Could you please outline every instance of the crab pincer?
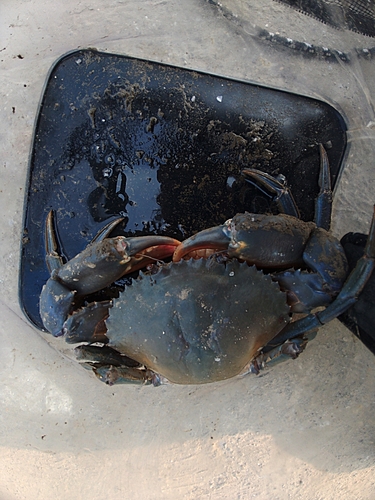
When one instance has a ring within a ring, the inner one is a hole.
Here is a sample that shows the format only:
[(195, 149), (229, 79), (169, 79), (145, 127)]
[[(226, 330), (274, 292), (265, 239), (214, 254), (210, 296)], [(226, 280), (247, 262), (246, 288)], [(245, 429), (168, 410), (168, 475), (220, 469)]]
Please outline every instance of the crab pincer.
[[(51, 274), (50, 278), (44, 286), (40, 298), (40, 311), (44, 327), (56, 337), (70, 331), (66, 324), (75, 304), (79, 298), (85, 297), (102, 289), (129, 273), (141, 269), (151, 262), (171, 256), (179, 241), (165, 236), (144, 236), (127, 238), (121, 235), (110, 239), (109, 235), (122, 219), (115, 220), (105, 226), (85, 249), (65, 264), (58, 252), (58, 247), (54, 227), (53, 213), (51, 210), (46, 221), (46, 245), (47, 249), (46, 262)], [(109, 301), (105, 301), (103, 308), (97, 304), (91, 307), (91, 316), (94, 316), (94, 323), (99, 323), (98, 318), (106, 319)], [(86, 313), (85, 321), (89, 321), (90, 313)]]

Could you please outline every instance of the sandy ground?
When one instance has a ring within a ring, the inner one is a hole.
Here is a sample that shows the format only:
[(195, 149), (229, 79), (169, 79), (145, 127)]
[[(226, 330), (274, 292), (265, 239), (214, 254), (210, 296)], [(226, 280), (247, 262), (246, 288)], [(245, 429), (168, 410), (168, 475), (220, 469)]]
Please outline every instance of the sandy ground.
[[(14, 0), (2, 2), (0, 9), (0, 118), (1, 169), (0, 206), (1, 211), (0, 276), (1, 349), (0, 380), (0, 500), (27, 499), (186, 499), (375, 499), (374, 356), (337, 320), (324, 328), (299, 359), (278, 365), (258, 376), (249, 376), (207, 386), (107, 387), (64, 355), (58, 341), (53, 345), (26, 321), (18, 305), (17, 282), (24, 193), (33, 126), (47, 72), (59, 55), (79, 47), (93, 47), (285, 88), (320, 97), (335, 104), (348, 120), (350, 148), (342, 178), (336, 193), (334, 209), (334, 232), (367, 231), (374, 197), (375, 175), (371, 161), (374, 155), (372, 62), (353, 62), (349, 68), (341, 64), (332, 67), (312, 61), (303, 75), (300, 59), (282, 59), (275, 53), (262, 54), (251, 36), (254, 24), (272, 27), (281, 17), (279, 5), (273, 14), (259, 2), (233, 1), (233, 18), (210, 3), (196, 0), (180, 1), (114, 1), (67, 1), (53, 5), (43, 0)], [(337, 33), (319, 25), (329, 43), (336, 43)], [(300, 18), (290, 23), (298, 37)], [(350, 38), (346, 44), (364, 41)]]

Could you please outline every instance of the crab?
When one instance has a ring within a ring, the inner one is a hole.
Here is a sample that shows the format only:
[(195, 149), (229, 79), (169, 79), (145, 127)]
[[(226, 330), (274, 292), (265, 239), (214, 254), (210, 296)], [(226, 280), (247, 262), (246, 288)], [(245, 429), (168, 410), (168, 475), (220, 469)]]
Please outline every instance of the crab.
[[(120, 219), (107, 225), (82, 252), (65, 264), (59, 254), (52, 211), (48, 215), (46, 223), (46, 260), (51, 276), (43, 288), (40, 299), (40, 313), (45, 329), (55, 336), (64, 336), (68, 343), (79, 344), (75, 349), (76, 357), (105, 383), (137, 383), (158, 385), (168, 382), (180, 384), (201, 384), (219, 381), (249, 372), (258, 373), (268, 361), (282, 354), (295, 359), (304, 349), (307, 342), (320, 327), (341, 314), (355, 302), (372, 273), (375, 260), (375, 212), (363, 256), (349, 276), (345, 254), (338, 240), (329, 232), (332, 200), (328, 159), (324, 148), (320, 145), (321, 166), (319, 179), (320, 191), (316, 201), (315, 222), (304, 222), (299, 217), (298, 209), (284, 179), (276, 178), (254, 169), (245, 169), (242, 173), (246, 179), (274, 197), (281, 213), (274, 215), (245, 213), (236, 215), (222, 225), (202, 231), (182, 242), (165, 236), (123, 237), (109, 238)], [(135, 269), (141, 269), (139, 277), (116, 298), (97, 302), (89, 297)], [(162, 263), (144, 272), (145, 266), (156, 259)]]

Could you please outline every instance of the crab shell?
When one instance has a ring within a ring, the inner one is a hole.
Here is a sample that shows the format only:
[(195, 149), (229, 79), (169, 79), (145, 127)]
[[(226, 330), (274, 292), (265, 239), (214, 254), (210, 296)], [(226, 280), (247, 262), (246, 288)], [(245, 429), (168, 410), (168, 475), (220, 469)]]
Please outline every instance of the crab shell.
[(155, 275), (150, 276), (142, 274), (114, 303), (106, 322), (110, 346), (177, 384), (201, 384), (230, 378), (242, 372), (258, 351), (278, 334), (290, 320), (289, 307), (286, 302), (286, 294), (280, 291), (278, 284), (273, 282), (270, 276), (244, 263), (233, 261), (221, 264), (212, 259), (191, 260), (163, 266)]

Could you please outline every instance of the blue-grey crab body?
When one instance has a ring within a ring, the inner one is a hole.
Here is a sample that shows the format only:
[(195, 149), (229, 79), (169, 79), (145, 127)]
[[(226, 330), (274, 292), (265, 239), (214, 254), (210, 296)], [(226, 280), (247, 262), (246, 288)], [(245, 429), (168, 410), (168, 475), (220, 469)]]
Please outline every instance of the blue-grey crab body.
[(106, 334), (112, 347), (167, 378), (171, 382), (183, 384), (199, 384), (230, 378), (240, 373), (261, 348), (279, 333), (290, 320), (289, 307), (286, 302), (286, 295), (271, 278), (252, 266), (236, 261), (220, 264), (213, 260), (200, 259), (179, 262), (162, 267), (155, 276), (144, 275), (115, 300), (106, 323), (108, 330)]

